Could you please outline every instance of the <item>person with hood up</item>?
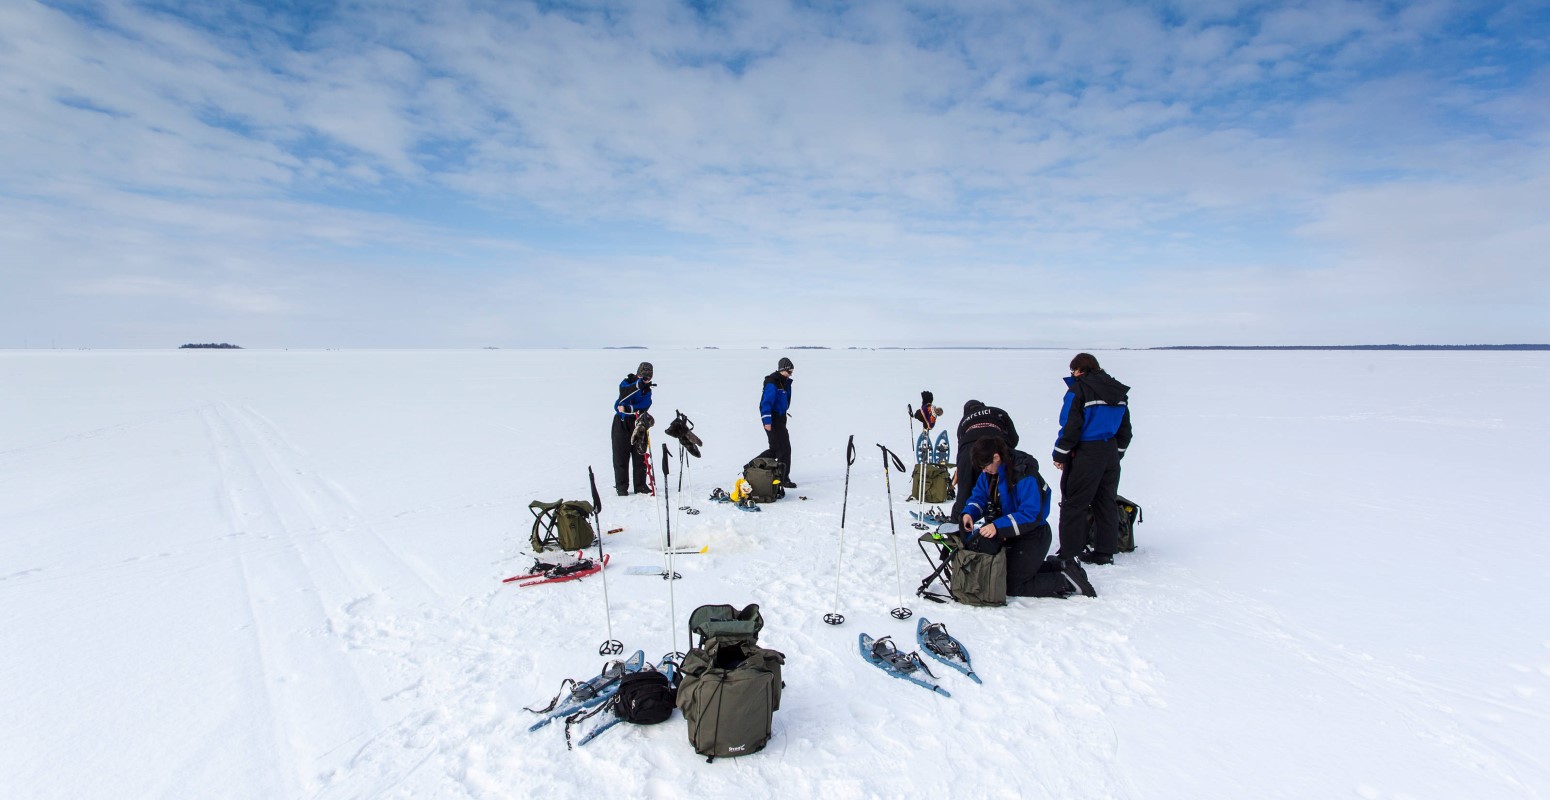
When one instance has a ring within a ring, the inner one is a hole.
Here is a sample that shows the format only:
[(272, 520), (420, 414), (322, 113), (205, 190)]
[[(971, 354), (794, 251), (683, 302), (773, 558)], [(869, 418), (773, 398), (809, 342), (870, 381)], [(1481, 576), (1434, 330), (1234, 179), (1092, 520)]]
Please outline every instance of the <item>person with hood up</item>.
[(962, 516), (965, 504), (976, 480), (976, 471), (972, 466), (972, 450), (975, 443), (990, 437), (999, 438), (1006, 442), (1009, 448), (1015, 448), (1019, 441), (1019, 436), (1009, 415), (1000, 408), (989, 406), (980, 401), (972, 399), (964, 404), (962, 419), (956, 428), (957, 454), (955, 480), (959, 484), (949, 519), (956, 519)]
[[(1058, 554), (1062, 559), (1078, 557), (1091, 564), (1111, 564), (1118, 547), (1119, 511), (1115, 502), (1121, 473), (1120, 464), (1132, 437), (1128, 400), (1128, 388), (1105, 372), (1092, 354), (1080, 353), (1070, 363), (1071, 376), (1064, 378), (1067, 388), (1059, 418), (1061, 428), (1051, 456), (1057, 469), (1062, 470)], [(1095, 533), (1091, 550), (1085, 550), (1090, 528)]]
[(791, 400), (794, 364), (788, 357), (781, 357), (778, 363), (777, 370), (764, 378), (760, 403), (761, 420), (767, 436), (768, 446), (765, 455), (780, 460), (784, 473), (780, 478), (782, 486), (788, 489), (796, 488), (796, 484), (790, 480), (791, 447), (787, 424), (787, 416)]
[[(1096, 593), (1080, 563), (1074, 558), (1044, 563), (1051, 546), (1052, 535), (1048, 521), (1051, 490), (1039, 472), (1037, 459), (1029, 454), (1014, 449), (999, 435), (978, 440), (973, 449), (972, 462), (976, 476), (959, 521), (966, 549), (991, 554), (1006, 550), (1007, 595), (1035, 595), (1036, 575), (1046, 571), (1062, 573), (1069, 582), (1069, 589), (1094, 598)], [(980, 527), (975, 527), (976, 518), (984, 521)]]
[(631, 466), (633, 463), (633, 490), (638, 494), (650, 492), (643, 449), (638, 451), (632, 443), (638, 417), (651, 407), (654, 367), (650, 362), (641, 362), (636, 371), (629, 374), (620, 382), (618, 396), (615, 404), (611, 434), (616, 494), (627, 497), (631, 483)]

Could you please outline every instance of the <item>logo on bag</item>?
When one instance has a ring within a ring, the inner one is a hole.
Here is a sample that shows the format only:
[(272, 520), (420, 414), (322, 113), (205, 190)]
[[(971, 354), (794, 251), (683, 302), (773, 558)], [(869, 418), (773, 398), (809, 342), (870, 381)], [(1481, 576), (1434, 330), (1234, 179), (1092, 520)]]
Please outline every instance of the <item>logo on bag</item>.
[(729, 753), (733, 753), (742, 751), (746, 749), (748, 745), (739, 745), (739, 746), (727, 748)]

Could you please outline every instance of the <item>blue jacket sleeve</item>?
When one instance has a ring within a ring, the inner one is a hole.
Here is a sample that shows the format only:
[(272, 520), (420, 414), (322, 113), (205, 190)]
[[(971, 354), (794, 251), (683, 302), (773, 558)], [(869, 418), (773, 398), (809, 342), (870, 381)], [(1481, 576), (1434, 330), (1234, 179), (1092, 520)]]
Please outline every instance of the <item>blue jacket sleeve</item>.
[(760, 408), (762, 424), (771, 424), (776, 396), (776, 390), (773, 383), (767, 382), (763, 386), (763, 390), (760, 403)]
[(1045, 522), (1046, 515), (1044, 507), (1044, 493), (1040, 481), (1030, 476), (1018, 481), (1015, 492), (1015, 504), (1008, 504), (1013, 509), (995, 522), (999, 535), (1011, 538), (1030, 532)]

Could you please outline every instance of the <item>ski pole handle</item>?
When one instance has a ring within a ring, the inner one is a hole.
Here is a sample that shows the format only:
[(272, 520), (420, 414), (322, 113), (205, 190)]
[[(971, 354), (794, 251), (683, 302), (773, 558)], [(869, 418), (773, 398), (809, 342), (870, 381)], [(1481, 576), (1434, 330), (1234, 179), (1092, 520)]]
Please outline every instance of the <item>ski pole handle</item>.
[(848, 438), (847, 447), (847, 454), (846, 458), (848, 467), (854, 464), (856, 456), (856, 450), (854, 444), (854, 436), (852, 435)]
[(902, 462), (897, 455), (879, 442), (876, 446), (883, 452), (884, 458), (885, 472), (887, 471), (889, 459), (891, 459), (895, 469), (901, 473), (906, 471)]

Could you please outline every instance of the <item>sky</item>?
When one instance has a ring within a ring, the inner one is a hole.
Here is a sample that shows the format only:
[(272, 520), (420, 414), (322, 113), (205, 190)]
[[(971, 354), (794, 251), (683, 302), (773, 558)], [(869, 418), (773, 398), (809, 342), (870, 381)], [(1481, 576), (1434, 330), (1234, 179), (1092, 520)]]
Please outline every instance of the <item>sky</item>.
[(0, 1), (0, 347), (162, 348), (189, 342), (230, 342), (250, 347), (950, 346), (1135, 347), (1202, 344), (1509, 343), (1550, 341), (1550, 3), (1223, 2), (603, 2), (41, 2)]

